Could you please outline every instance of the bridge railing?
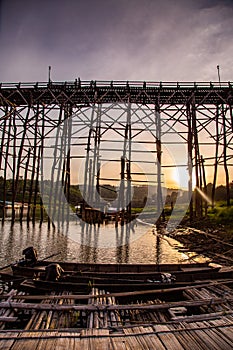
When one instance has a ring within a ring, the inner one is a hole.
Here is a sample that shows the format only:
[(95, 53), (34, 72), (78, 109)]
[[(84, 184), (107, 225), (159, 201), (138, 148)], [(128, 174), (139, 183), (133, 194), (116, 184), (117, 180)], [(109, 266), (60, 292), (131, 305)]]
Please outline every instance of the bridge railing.
[(4, 82), (0, 83), (0, 88), (5, 89), (45, 88), (52, 87), (50, 88), (62, 87), (66, 86), (67, 88), (82, 87), (117, 87), (115, 88), (124, 87), (147, 88), (155, 88), (159, 89), (173, 88), (171, 89), (180, 88), (190, 89), (197, 88), (203, 88), (208, 89), (212, 88), (216, 89), (229, 88), (233, 88), (233, 82), (196, 82), (173, 82), (165, 81), (167, 82), (157, 81), (130, 81), (116, 80), (112, 81), (98, 80), (97, 81), (91, 80), (79, 80), (72, 81), (64, 81), (30, 82), (20, 82), (16, 83), (10, 82), (11, 83)]

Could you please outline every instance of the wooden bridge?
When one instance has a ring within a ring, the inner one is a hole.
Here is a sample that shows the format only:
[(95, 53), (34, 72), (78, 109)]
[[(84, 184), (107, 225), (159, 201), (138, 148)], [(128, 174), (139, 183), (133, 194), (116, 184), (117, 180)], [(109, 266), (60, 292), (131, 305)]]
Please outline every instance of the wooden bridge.
[[(15, 220), (14, 206), (16, 202), (22, 202), (21, 221), (25, 212), (24, 205), (26, 206), (27, 220), (44, 219), (51, 223), (68, 219), (71, 187), (72, 183), (80, 184), (82, 200), (89, 206), (98, 208), (100, 202), (101, 184), (115, 184), (119, 188), (117, 208), (122, 208), (131, 216), (131, 204), (133, 196), (133, 186), (148, 186), (148, 197), (151, 189), (154, 185), (156, 202), (155, 221), (163, 214), (163, 189), (174, 171), (178, 170), (181, 179), (184, 172), (187, 178), (186, 188), (190, 202), (189, 208), (190, 218), (206, 215), (209, 200), (214, 207), (216, 185), (220, 182), (226, 187), (226, 203), (230, 205), (230, 188), (233, 153), (232, 144), (233, 118), (232, 108), (233, 102), (233, 86), (231, 82), (181, 82), (87, 81), (78, 79), (73, 82), (19, 83), (1, 83), (0, 88), (0, 138), (1, 200), (5, 203), (10, 200), (12, 204), (12, 221)], [(207, 182), (212, 182), (211, 198), (207, 198)], [(6, 216), (3, 209), (3, 221)]]

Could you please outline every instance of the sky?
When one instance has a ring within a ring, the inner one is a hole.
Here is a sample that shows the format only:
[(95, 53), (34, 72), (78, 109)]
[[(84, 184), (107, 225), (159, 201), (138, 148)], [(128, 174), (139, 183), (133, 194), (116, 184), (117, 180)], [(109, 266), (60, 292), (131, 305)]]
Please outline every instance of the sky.
[(73, 81), (77, 78), (84, 80), (113, 80), (170, 81), (218, 81), (217, 65), (220, 66), (221, 81), (233, 81), (233, 0), (97, 0), (0, 0), (0, 82), (42, 82), (48, 80), (48, 67), (51, 66), (51, 80), (56, 81)]
[(116, 0), (0, 0), (0, 82), (48, 81), (48, 66), (52, 66), (51, 77), (53, 81), (72, 81), (79, 77), (83, 80), (134, 80), (167, 81), (218, 81), (216, 65), (220, 65), (221, 81), (233, 81), (233, 67), (232, 63), (233, 49), (233, 0)]

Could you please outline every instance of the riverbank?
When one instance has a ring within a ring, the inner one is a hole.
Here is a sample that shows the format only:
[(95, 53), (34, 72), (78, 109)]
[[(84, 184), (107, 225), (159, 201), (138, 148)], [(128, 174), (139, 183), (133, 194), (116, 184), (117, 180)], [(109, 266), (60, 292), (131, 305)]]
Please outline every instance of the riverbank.
[(165, 233), (170, 237), (178, 241), (183, 244), (188, 251), (196, 252), (196, 257), (203, 255), (211, 259), (215, 263), (230, 266), (233, 262), (233, 228), (231, 223), (225, 225), (218, 223), (213, 220), (209, 218), (203, 218), (200, 220), (196, 220), (191, 224), (185, 221), (175, 230), (171, 233)]

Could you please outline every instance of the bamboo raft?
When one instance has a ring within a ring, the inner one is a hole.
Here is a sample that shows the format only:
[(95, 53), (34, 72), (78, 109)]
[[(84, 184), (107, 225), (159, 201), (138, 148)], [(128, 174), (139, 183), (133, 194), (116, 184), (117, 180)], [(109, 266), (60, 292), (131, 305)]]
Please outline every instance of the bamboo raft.
[[(220, 349), (224, 350), (233, 348), (233, 281), (231, 269), (224, 271), (212, 271), (223, 278), (211, 279), (211, 272), (208, 279), (198, 279), (191, 285), (187, 283), (181, 286), (172, 283), (168, 289), (161, 283), (160, 288), (146, 290), (142, 287), (137, 290), (113, 292), (106, 289), (106, 284), (90, 287), (89, 293), (82, 293), (64, 289), (42, 293), (37, 289), (33, 294), (29, 289), (11, 288), (7, 291), (3, 289), (0, 295), (0, 349), (45, 349), (49, 347), (60, 349), (118, 349), (176, 349), (180, 350), (191, 349)], [(200, 270), (195, 273), (200, 276)], [(145, 273), (145, 270), (137, 273)], [(196, 267), (192, 265), (191, 270)], [(132, 284), (136, 280), (131, 280)], [(143, 270), (142, 266), (139, 270)]]

